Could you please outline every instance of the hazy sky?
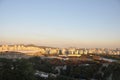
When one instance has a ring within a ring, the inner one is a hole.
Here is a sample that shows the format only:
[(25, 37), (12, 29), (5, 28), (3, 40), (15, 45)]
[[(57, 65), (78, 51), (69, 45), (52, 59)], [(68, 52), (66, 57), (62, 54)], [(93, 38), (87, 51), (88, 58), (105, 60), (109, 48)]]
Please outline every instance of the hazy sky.
[(68, 47), (120, 47), (120, 0), (0, 0), (0, 44), (33, 44), (49, 46)]

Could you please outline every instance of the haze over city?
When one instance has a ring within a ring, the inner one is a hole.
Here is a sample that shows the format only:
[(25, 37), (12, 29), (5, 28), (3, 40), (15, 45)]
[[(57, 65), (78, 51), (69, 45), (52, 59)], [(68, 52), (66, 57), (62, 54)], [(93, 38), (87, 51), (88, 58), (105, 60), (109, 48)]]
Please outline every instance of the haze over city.
[(120, 46), (120, 1), (118, 0), (0, 0), (0, 44), (32, 44), (48, 46), (55, 47), (83, 47), (90, 48), (94, 47), (101, 48), (99, 47), (114, 48), (119, 48)]

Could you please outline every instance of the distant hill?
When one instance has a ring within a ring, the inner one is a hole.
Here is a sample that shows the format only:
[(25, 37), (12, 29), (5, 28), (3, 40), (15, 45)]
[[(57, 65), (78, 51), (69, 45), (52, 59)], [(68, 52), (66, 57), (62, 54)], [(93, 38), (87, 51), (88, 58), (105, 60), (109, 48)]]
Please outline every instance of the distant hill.
[[(25, 46), (26, 47), (31, 47), (29, 46), (33, 47), (46, 48), (58, 48), (56, 47), (44, 46), (40, 46), (32, 44), (24, 45), (26, 44), (15, 44), (13, 45), (8, 45), (8, 46), (21, 45)], [(0, 47), (2, 46), (1, 44)]]

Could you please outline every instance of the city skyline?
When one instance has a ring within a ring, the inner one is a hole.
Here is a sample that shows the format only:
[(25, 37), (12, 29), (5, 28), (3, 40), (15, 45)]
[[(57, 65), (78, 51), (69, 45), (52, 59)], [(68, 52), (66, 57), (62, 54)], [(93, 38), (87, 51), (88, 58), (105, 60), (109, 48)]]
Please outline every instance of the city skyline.
[(90, 0), (92, 1), (86, 0), (34, 0), (24, 0), (17, 0), (19, 1), (13, 0), (1, 0), (0, 3), (0, 44), (32, 44), (45, 46), (58, 47), (67, 47), (98, 48), (104, 48), (102, 47), (109, 48), (119, 48), (120, 46), (120, 36), (119, 38), (120, 30), (120, 1), (116, 0)]

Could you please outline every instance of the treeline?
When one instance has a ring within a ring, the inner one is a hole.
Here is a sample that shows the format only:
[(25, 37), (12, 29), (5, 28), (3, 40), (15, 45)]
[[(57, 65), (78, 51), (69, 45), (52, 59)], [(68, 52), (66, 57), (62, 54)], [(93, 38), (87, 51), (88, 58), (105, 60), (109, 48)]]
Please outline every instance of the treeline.
[(92, 62), (87, 64), (86, 63), (75, 65), (71, 65), (73, 64), (66, 65), (66, 69), (64, 69), (60, 68), (60, 74), (56, 77), (52, 77), (44, 78), (39, 76), (35, 76), (35, 72), (38, 71), (40, 71), (48, 73), (58, 74), (58, 72), (55, 68), (61, 65), (57, 64), (57, 62), (60, 63), (62, 61), (56, 61), (56, 65), (55, 64), (51, 64), (51, 59), (42, 59), (39, 57), (31, 57), (33, 58), (25, 59), (9, 59), (1, 58), (0, 61), (0, 80), (78, 80), (82, 79), (89, 80), (93, 79), (100, 80), (120, 80), (120, 65), (119, 63), (106, 63), (109, 65), (104, 66), (105, 63)]

